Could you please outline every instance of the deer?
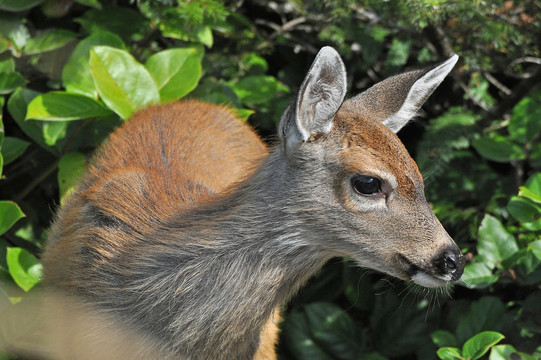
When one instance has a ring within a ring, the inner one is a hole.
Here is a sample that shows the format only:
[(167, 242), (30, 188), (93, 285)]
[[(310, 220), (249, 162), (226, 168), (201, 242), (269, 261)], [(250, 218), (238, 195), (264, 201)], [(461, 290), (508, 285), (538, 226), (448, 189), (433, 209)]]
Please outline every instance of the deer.
[(52, 324), (53, 359), (275, 359), (281, 308), (331, 258), (347, 257), (363, 268), (372, 269), (427, 288), (446, 288), (462, 276), (465, 261), (459, 248), (445, 230), (427, 202), (421, 173), (396, 133), (407, 124), (453, 68), (459, 56), (455, 55), (436, 66), (406, 72), (386, 79), (346, 101), (347, 81), (345, 66), (336, 49), (326, 46), (318, 52), (293, 102), (280, 117), (277, 145), (269, 149), (250, 126), (239, 120), (227, 106), (211, 104), (192, 99), (151, 106), (139, 112), (111, 134), (108, 140), (98, 149), (84, 178), (59, 210), (50, 232), (43, 256), (43, 280), (48, 299), (45, 306)]

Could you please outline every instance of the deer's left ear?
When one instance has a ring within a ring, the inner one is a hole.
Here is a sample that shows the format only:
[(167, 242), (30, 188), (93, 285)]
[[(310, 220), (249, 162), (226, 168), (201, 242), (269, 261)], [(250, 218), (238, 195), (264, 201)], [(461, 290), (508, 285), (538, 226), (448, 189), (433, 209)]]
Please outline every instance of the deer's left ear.
[(452, 69), (455, 65), (458, 59), (458, 55), (453, 55), (451, 58), (429, 71), (413, 83), (402, 105), (398, 110), (398, 111), (386, 118), (383, 122), (383, 124), (395, 133), (397, 132), (413, 118), (419, 109), (426, 100), (440, 84)]
[(393, 76), (380, 82), (353, 98), (346, 101), (343, 105), (366, 117), (380, 121), (392, 131), (396, 133), (414, 117), (421, 106), (432, 93), (440, 84), (452, 69), (458, 60), (458, 55), (454, 55), (446, 61), (435, 67), (412, 71)]

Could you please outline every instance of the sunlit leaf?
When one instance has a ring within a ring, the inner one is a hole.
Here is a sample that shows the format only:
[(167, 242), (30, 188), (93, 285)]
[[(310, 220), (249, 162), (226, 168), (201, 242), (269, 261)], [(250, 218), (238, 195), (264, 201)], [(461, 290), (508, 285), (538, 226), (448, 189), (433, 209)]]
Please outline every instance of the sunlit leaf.
[(63, 203), (65, 198), (72, 192), (84, 173), (86, 168), (86, 159), (83, 153), (68, 153), (62, 157), (59, 163), (58, 173), (57, 177), (58, 181), (61, 203)]
[(170, 49), (162, 51), (153, 55), (146, 61), (145, 66), (149, 71), (156, 83), (159, 90), (161, 100), (164, 101), (172, 100), (181, 98), (190, 92), (196, 87), (201, 76), (202, 68), (196, 48), (179, 49)]
[(62, 76), (62, 81), (65, 87), (68, 92), (77, 93), (98, 99), (98, 92), (91, 74), (89, 62), (90, 56), (90, 49), (95, 46), (100, 45), (105, 45), (118, 48), (124, 48), (124, 44), (121, 38), (115, 34), (105, 31), (101, 31), (93, 34), (84, 39), (77, 45), (63, 69)]
[(0, 201), (0, 235), (4, 234), (7, 231), (20, 219), (25, 216), (21, 210), (18, 205), (11, 201)]
[(465, 343), (463, 347), (462, 354), (466, 359), (476, 360), (480, 358), (493, 346), (505, 338), (503, 335), (497, 332), (489, 331), (485, 331), (474, 336)]
[(57, 91), (59, 92), (51, 92), (39, 95), (32, 100), (28, 106), (26, 118), (36, 120), (59, 120), (63, 121), (76, 120), (88, 118), (104, 116), (110, 114), (110, 110), (91, 98), (81, 95)]
[(479, 239), (477, 249), (479, 255), (489, 267), (493, 267), (512, 256), (516, 252), (518, 251), (518, 246), (515, 239), (506, 229), (498, 219), (490, 215), (486, 215), (481, 224), (479, 231)]
[(92, 75), (100, 96), (107, 106), (119, 115), (122, 119), (128, 119), (135, 111), (148, 105), (158, 103), (160, 99), (159, 91), (154, 81), (148, 71), (143, 65), (139, 63), (126, 51), (106, 46), (98, 46), (91, 49), (90, 62), (90, 66)]
[(31, 254), (27, 251), (21, 248), (7, 248), (7, 263), (10, 275), (19, 287), (25, 291), (29, 291), (33, 287), (40, 282), (42, 266), (35, 256)]
[(64, 46), (70, 42), (76, 39), (77, 34), (70, 31), (65, 30), (61, 29), (55, 29), (42, 34), (30, 39), (26, 44), (23, 51), (27, 54), (36, 54), (54, 50), (60, 48)]

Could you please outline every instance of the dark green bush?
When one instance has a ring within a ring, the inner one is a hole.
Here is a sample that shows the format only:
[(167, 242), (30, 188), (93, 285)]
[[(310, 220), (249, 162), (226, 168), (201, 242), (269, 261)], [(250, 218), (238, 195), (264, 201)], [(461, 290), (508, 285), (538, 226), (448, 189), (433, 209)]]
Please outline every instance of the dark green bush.
[(541, 1), (533, 0), (480, 2), (430, 0), (384, 1), (299, 1), (137, 0), (0, 0), (0, 147), (0, 343), (0, 359), (14, 358), (13, 352), (33, 353), (38, 345), (33, 342), (35, 312), (25, 310), (25, 301), (40, 290), (40, 253), (55, 209), (81, 176), (91, 154), (115, 127), (145, 105), (188, 97), (229, 104), (270, 141), (279, 116), (292, 97), (318, 48), (332, 44), (344, 57), (353, 94), (393, 73), (458, 53), (462, 59), (452, 75), (425, 105), (423, 114), (400, 134), (424, 174), (427, 196), (440, 219), (464, 251), (468, 261), (462, 281), (450, 294), (432, 292), (357, 268), (346, 259), (334, 260), (287, 306), (279, 350), (282, 359), (511, 359), (539, 359), (541, 355), (541, 77)]

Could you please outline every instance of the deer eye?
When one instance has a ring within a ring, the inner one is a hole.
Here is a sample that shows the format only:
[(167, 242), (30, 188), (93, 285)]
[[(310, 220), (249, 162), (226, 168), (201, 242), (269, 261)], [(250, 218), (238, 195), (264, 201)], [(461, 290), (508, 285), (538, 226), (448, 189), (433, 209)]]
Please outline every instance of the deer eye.
[(353, 187), (356, 192), (362, 195), (373, 195), (377, 194), (381, 192), (381, 180), (375, 177), (363, 175), (357, 175), (351, 178), (351, 182)]

